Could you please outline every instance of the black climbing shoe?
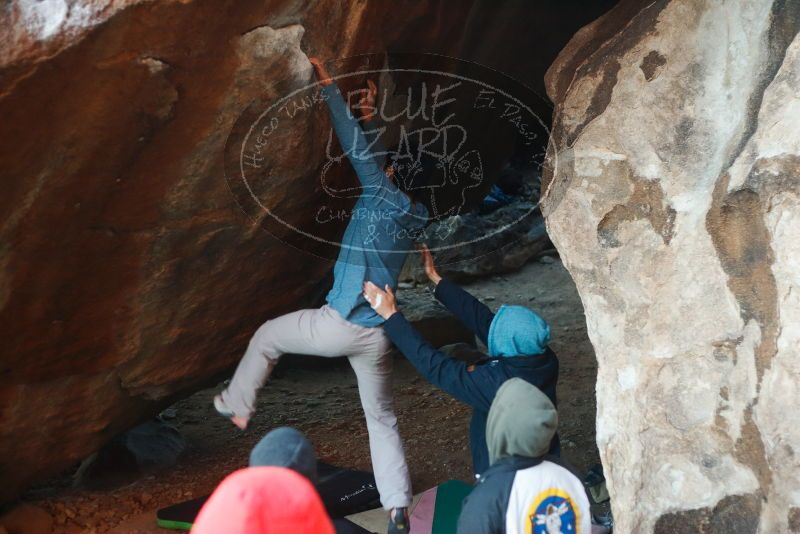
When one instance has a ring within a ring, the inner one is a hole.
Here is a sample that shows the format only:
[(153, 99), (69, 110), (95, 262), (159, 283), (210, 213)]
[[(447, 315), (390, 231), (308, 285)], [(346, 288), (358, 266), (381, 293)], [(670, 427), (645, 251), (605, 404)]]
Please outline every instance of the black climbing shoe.
[(390, 515), (387, 534), (408, 534), (410, 531), (410, 524), (408, 512), (408, 509), (404, 507), (396, 508), (390, 512)]

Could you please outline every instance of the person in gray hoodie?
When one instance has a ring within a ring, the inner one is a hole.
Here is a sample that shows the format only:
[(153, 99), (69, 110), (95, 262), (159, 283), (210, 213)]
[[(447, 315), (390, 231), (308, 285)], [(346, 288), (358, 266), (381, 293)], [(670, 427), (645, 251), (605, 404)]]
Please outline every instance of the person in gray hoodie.
[(458, 534), (540, 533), (545, 534), (574, 533), (591, 533), (590, 504), (581, 480), (556, 459), (547, 455), (558, 421), (556, 408), (547, 396), (535, 386), (519, 378), (511, 378), (500, 387), (492, 403), (487, 420), (486, 435), (491, 467), (483, 473), (470, 495), (465, 499), (458, 524)]

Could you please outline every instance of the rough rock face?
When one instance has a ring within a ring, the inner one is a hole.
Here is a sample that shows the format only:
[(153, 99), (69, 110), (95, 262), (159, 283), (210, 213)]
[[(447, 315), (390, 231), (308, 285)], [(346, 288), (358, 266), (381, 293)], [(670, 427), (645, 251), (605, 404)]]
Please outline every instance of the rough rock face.
[[(434, 251), (443, 244), (461, 243), (457, 248), (443, 249), (435, 253), (438, 272), (444, 277), (459, 282), (516, 271), (531, 259), (552, 246), (547, 236), (543, 219), (538, 211), (532, 211), (534, 204), (526, 200), (520, 200), (485, 215), (474, 213), (454, 216), (433, 224), (427, 244)], [(425, 284), (428, 280), (420, 258), (416, 255), (409, 255), (399, 280)], [(501, 229), (494, 238), (471, 242), (470, 237), (487, 235), (494, 229)]]
[[(301, 255), (264, 233), (237, 208), (224, 180), (223, 145), (238, 114), (275, 81), (304, 82), (311, 76), (305, 50), (330, 59), (391, 49), (456, 55), (469, 44), (504, 38), (504, 19), (526, 27), (549, 26), (541, 50), (558, 50), (576, 28), (595, 18), (611, 0), (562, 18), (556, 6), (509, 14), (486, 0), (467, 2), (412, 2), (399, 9), (394, 2), (263, 0), (13, 0), (0, 7), (0, 198), (0, 337), (3, 347), (0, 359), (0, 502), (14, 496), (29, 482), (75, 464), (123, 430), (149, 417), (175, 399), (215, 380), (235, 363), (253, 330), (267, 317), (319, 302), (331, 264)], [(293, 170), (265, 192), (296, 211), (298, 218), (311, 217), (316, 199), (305, 180), (319, 164), (323, 135), (311, 126), (299, 124), (286, 148), (285, 167)], [(511, 61), (528, 80), (541, 78), (541, 71)], [(541, 35), (515, 33), (515, 39), (543, 40)], [(481, 61), (491, 66), (491, 53), (481, 49)], [(500, 66), (511, 62), (504, 52)]]
[[(85, 457), (116, 434), (185, 393), (219, 376), (234, 363), (257, 325), (268, 317), (314, 303), (331, 264), (309, 258), (297, 269), (297, 254), (249, 222), (236, 206), (224, 180), (222, 156), (225, 139), (240, 111), (272, 81), (311, 78), (310, 67), (300, 45), (330, 59), (388, 46), (408, 22), (436, 17), (436, 7), (420, 5), (395, 12), (385, 3), (358, 4), (211, 0), (194, 2), (115, 2), (104, 7), (102, 3), (20, 1), (3, 9), (2, 87), (0, 91), (0, 152), (4, 189), (0, 204), (4, 218), (0, 239), (0, 336), (3, 340), (0, 436), (0, 500), (16, 493), (27, 482)], [(300, 212), (314, 207), (314, 196), (295, 190), (318, 163), (303, 145), (304, 131), (297, 131), (295, 150), (287, 152), (296, 169), (273, 188)], [(421, 24), (420, 41), (434, 43), (437, 31), (444, 40), (459, 27), (459, 12), (440, 24)]]
[(543, 208), (550, 235), (577, 284), (585, 308), (590, 336), (599, 358), (598, 397), (598, 442), (609, 482), (619, 532), (786, 532), (800, 525), (800, 422), (795, 408), (800, 401), (800, 109), (800, 3), (791, 1), (707, 0), (674, 0), (650, 2), (626, 2), (577, 34), (548, 72), (548, 91), (556, 106)]

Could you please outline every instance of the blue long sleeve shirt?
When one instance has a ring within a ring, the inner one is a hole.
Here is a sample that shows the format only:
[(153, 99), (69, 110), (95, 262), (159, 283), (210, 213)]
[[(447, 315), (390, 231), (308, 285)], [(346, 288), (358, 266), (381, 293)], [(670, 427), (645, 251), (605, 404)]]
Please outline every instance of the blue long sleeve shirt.
[(351, 217), (342, 239), (341, 247), (334, 269), (334, 284), (327, 296), (327, 303), (344, 318), (360, 326), (371, 327), (380, 325), (384, 320), (374, 312), (362, 295), (363, 282), (369, 280), (382, 288), (387, 285), (396, 290), (398, 278), (408, 252), (413, 246), (414, 236), (427, 224), (428, 212), (422, 204), (412, 202), (387, 176), (372, 153), (371, 145), (355, 118), (351, 114), (336, 84), (330, 84), (322, 89), (331, 117), (333, 127), (343, 151), (349, 160), (361, 184), (362, 192), (353, 209)]
[[(548, 347), (543, 354), (528, 356), (487, 358), (472, 366), (448, 356), (427, 343), (399, 311), (392, 315), (384, 324), (384, 329), (395, 345), (426, 379), (454, 397), (472, 407), (473, 411), (469, 433), (474, 473), (479, 474), (489, 468), (489, 455), (486, 440), (486, 425), (489, 409), (500, 386), (509, 378), (518, 377), (538, 387), (556, 404), (556, 385), (558, 377), (558, 358)], [(442, 303), (485, 343), (494, 315), (489, 308), (457, 285), (442, 279), (437, 285), (435, 295)], [(551, 454), (558, 454), (560, 450), (557, 435), (551, 446)]]

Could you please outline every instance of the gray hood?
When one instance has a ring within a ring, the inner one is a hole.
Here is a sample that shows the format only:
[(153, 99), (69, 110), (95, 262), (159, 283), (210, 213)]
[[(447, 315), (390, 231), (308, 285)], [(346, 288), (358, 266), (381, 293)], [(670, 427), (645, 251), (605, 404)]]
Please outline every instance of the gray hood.
[(500, 387), (492, 403), (488, 416), (486, 434), (490, 464), (494, 464), (498, 460), (510, 456), (539, 457), (548, 453), (551, 441), (556, 431), (558, 419), (556, 408), (547, 396), (539, 389), (520, 378), (510, 378)]

